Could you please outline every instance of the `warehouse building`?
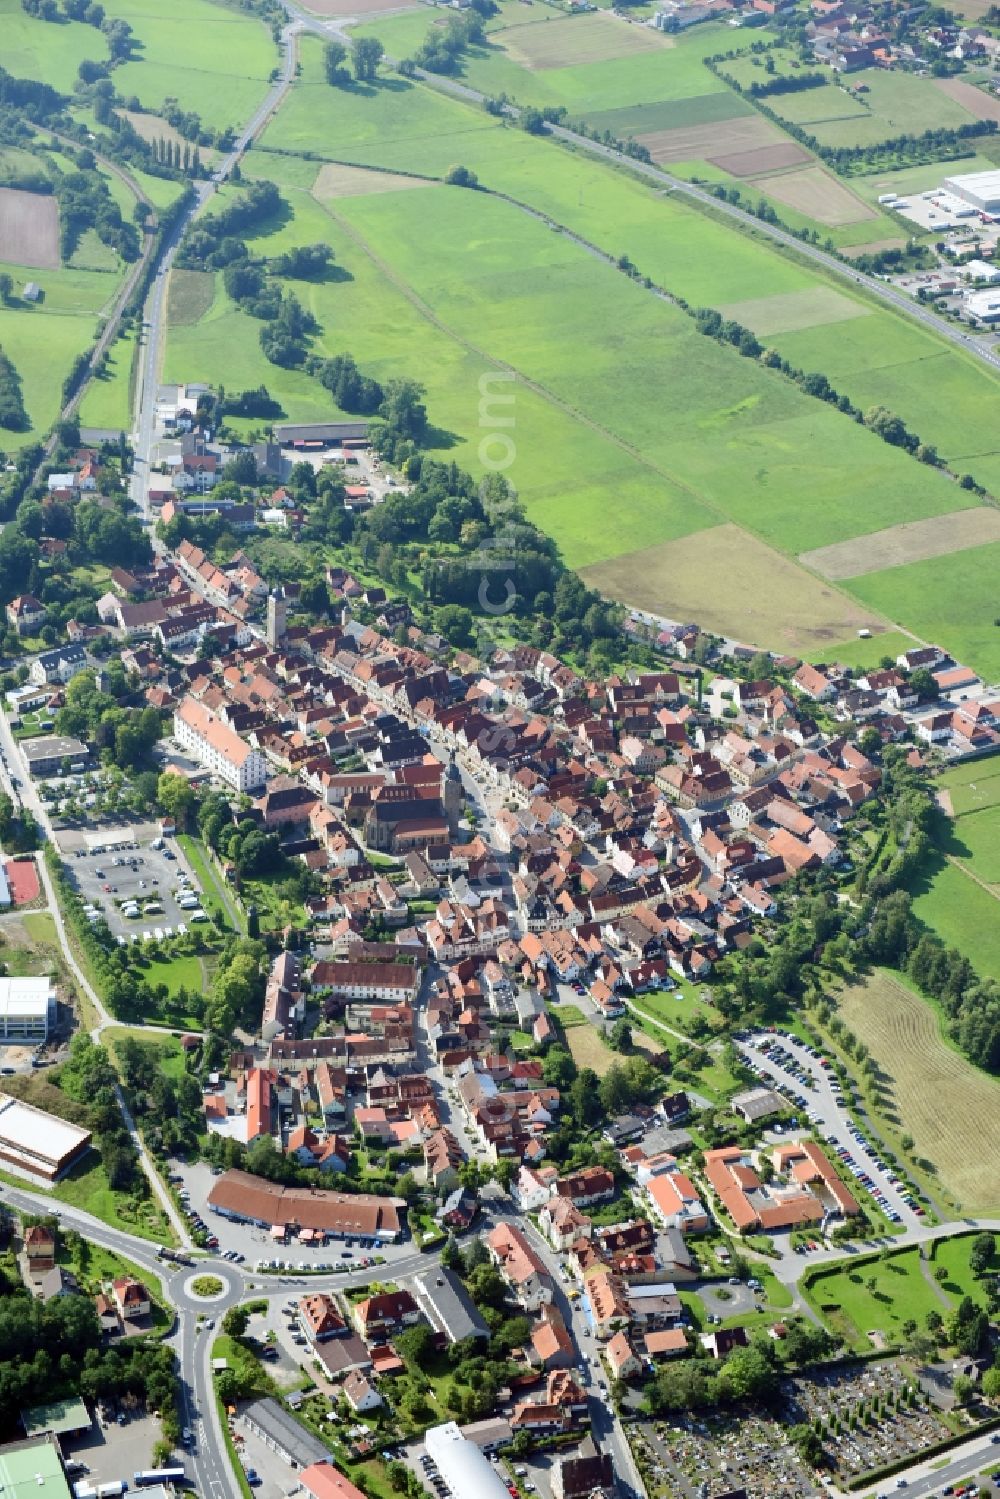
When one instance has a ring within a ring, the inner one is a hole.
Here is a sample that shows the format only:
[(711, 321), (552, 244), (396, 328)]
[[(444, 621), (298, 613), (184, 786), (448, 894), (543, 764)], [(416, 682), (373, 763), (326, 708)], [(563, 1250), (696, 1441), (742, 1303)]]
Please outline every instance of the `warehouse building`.
[(90, 1149), (91, 1135), (89, 1131), (14, 1098), (0, 1094), (0, 1159), (48, 1182), (55, 1182)]
[(455, 1421), (427, 1429), (425, 1437), (426, 1452), (435, 1464), (454, 1499), (463, 1499), (474, 1494), (477, 1499), (509, 1499), (508, 1491), (502, 1479), (478, 1445), (464, 1437)]
[(41, 1043), (47, 1039), (55, 1014), (55, 995), (50, 977), (45, 976), (32, 977), (0, 977), (0, 1045)]
[(953, 194), (979, 211), (989, 213), (1000, 213), (1000, 169), (956, 175), (945, 180), (944, 187)]

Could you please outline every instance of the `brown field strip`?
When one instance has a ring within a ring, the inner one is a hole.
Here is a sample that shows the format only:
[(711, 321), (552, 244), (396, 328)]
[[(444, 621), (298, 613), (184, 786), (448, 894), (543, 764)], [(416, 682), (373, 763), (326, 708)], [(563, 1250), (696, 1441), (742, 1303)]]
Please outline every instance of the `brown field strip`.
[(958, 78), (951, 79), (935, 79), (934, 83), (936, 87), (979, 119), (1000, 122), (1000, 97), (989, 94), (973, 85)]
[(426, 179), (406, 175), (332, 163), (328, 163), (320, 168), (312, 188), (312, 194), (321, 201), (391, 192), (435, 185)]
[(800, 652), (853, 636), (862, 627), (879, 633), (886, 623), (855, 601), (830, 588), (795, 563), (732, 523), (725, 524), (579, 569), (586, 582), (609, 597), (672, 619), (698, 618), (704, 628), (747, 642)]
[(756, 179), (753, 185), (770, 197), (827, 226), (838, 227), (877, 217), (876, 211), (817, 164), (800, 170)]
[(368, 16), (407, 11), (416, 8), (416, 3), (407, 3), (407, 0), (303, 0), (303, 8), (313, 14), (325, 17), (342, 18), (357, 16)]
[(904, 248), (906, 241), (900, 237), (891, 237), (885, 239), (852, 246), (841, 246), (839, 253), (848, 258), (852, 259), (869, 254), (875, 254), (883, 250)]
[(675, 44), (671, 38), (653, 29), (612, 16), (608, 11), (598, 10), (579, 16), (565, 16), (540, 23), (532, 22), (501, 29), (492, 34), (491, 40), (501, 45), (510, 57), (530, 70), (537, 71), (567, 67), (583, 63), (623, 59), (644, 52), (672, 48)]
[(1000, 1206), (1000, 1081), (981, 1072), (943, 1041), (934, 1009), (888, 973), (880, 971), (864, 982), (847, 988), (839, 998), (838, 1009), (846, 1025), (866, 1046), (883, 1075), (890, 1103), (897, 1113), (901, 1130), (912, 1136), (917, 1156), (934, 1163), (941, 1186), (967, 1211), (996, 1212)]
[(1000, 540), (1000, 511), (987, 506), (974, 506), (967, 509), (909, 522), (801, 554), (799, 561), (833, 581), (842, 581), (891, 568), (971, 549)]
[(717, 167), (736, 177), (744, 178), (808, 162), (812, 159), (805, 149), (791, 142), (781, 143), (726, 155), (714, 155), (707, 158)]
[(830, 287), (818, 286), (798, 291), (726, 304), (719, 309), (726, 316), (735, 319), (761, 337), (846, 321), (870, 314), (870, 309)]
[(755, 147), (771, 147), (782, 140), (777, 129), (758, 115), (750, 115), (641, 133), (635, 138), (646, 147), (656, 162), (710, 159), (728, 152), (752, 151)]
[(58, 205), (54, 196), (28, 192), (12, 188), (0, 188), (0, 261), (15, 265), (44, 269), (54, 269), (60, 266)]

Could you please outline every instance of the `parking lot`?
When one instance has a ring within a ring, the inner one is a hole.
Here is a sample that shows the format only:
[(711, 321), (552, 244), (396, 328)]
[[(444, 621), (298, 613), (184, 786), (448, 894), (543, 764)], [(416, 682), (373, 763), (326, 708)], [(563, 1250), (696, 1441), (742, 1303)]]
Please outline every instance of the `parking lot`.
[[(94, 1424), (87, 1433), (79, 1437), (62, 1437), (60, 1441), (69, 1463), (78, 1462), (86, 1465), (86, 1471), (72, 1474), (74, 1481), (84, 1480), (93, 1486), (125, 1480), (131, 1488), (133, 1472), (151, 1467), (154, 1448), (161, 1435), (160, 1422), (141, 1407), (131, 1409), (115, 1405), (109, 1410), (107, 1421), (95, 1412)], [(120, 1425), (117, 1418), (120, 1413), (125, 1423)]]
[(804, 1112), (807, 1121), (832, 1149), (863, 1192), (868, 1191), (878, 1209), (893, 1223), (913, 1228), (925, 1214), (893, 1170), (882, 1160), (878, 1148), (853, 1121), (842, 1102), (840, 1085), (831, 1068), (823, 1066), (823, 1059), (796, 1037), (787, 1033), (755, 1032), (738, 1043), (752, 1071), (764, 1081), (772, 1085)]
[(104, 916), (113, 934), (126, 940), (158, 939), (187, 929), (188, 924), (206, 919), (198, 901), (200, 887), (171, 839), (158, 848), (130, 843), (121, 848), (94, 850), (80, 848), (68, 859), (67, 868), (87, 908)]

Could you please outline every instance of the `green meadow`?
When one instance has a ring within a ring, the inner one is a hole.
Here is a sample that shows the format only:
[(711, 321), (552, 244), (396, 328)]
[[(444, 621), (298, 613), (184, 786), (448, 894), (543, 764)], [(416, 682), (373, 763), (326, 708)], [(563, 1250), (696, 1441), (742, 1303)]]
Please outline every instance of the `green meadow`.
[(107, 16), (128, 21), (138, 41), (133, 60), (114, 70), (115, 89), (125, 98), (136, 95), (146, 109), (158, 110), (167, 98), (175, 99), (182, 109), (196, 111), (209, 128), (239, 127), (248, 119), (265, 94), (269, 75), (279, 62), (277, 50), (266, 27), (249, 13), (205, 0), (171, 0), (169, 7), (152, 7), (144, 0), (106, 0)]
[(84, 23), (64, 20), (49, 22), (28, 15), (22, 8), (20, 0), (0, 0), (0, 25), (3, 31), (2, 64), (12, 76), (45, 81), (62, 93), (72, 93), (80, 62), (85, 59), (103, 62), (107, 57), (107, 44), (99, 30)]
[(979, 548), (916, 562), (855, 578), (844, 586), (865, 603), (914, 630), (922, 639), (942, 644), (960, 660), (995, 681), (1000, 677), (1000, 633), (996, 583), (1000, 554), (1000, 543), (990, 543)]
[(32, 423), (32, 430), (20, 434), (4, 430), (0, 435), (0, 446), (13, 452), (45, 432), (60, 412), (62, 380), (77, 356), (92, 345), (97, 335), (99, 314), (113, 296), (120, 282), (118, 272), (65, 269), (30, 271), (11, 265), (0, 265), (0, 270), (9, 272), (19, 287), (28, 279), (36, 279), (44, 290), (44, 301), (33, 305), (19, 301), (0, 308), (0, 345), (14, 364), (22, 381), (24, 403)]

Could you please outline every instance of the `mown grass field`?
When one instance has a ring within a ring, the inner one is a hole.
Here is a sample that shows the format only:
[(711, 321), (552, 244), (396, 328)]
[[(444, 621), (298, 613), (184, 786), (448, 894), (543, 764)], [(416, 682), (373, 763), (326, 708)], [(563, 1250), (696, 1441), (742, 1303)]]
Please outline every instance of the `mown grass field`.
[[(933, 1164), (938, 1188), (964, 1212), (995, 1213), (1000, 1205), (1000, 1081), (977, 1069), (943, 1038), (935, 1009), (896, 976), (881, 969), (865, 980), (842, 991), (837, 1006), (846, 1026), (866, 1044), (882, 1075), (886, 1101), (883, 1111), (898, 1131), (913, 1137), (915, 1155)], [(953, 939), (941, 929), (946, 942)]]
[(904, 134), (918, 135), (930, 129), (955, 128), (972, 123), (974, 116), (955, 100), (916, 75), (897, 71), (868, 70), (864, 79), (869, 91), (864, 95), (865, 113), (841, 120), (829, 120), (812, 124), (808, 127), (821, 143), (830, 147), (871, 145)]
[(923, 1276), (918, 1246), (880, 1259), (870, 1259), (829, 1270), (818, 1270), (805, 1285), (806, 1299), (836, 1333), (858, 1348), (870, 1348), (869, 1331), (880, 1331), (890, 1342), (901, 1341), (903, 1324), (912, 1319), (922, 1326), (929, 1311), (937, 1311), (944, 1317), (953, 1306), (952, 1298)]
[[(316, 201), (307, 194), (324, 153), (357, 165), (440, 176), (458, 162), (473, 168), (483, 182), (555, 218), (698, 306), (753, 302), (764, 315), (798, 298), (793, 328), (772, 338), (804, 341), (803, 367), (830, 372), (845, 334), (893, 368), (907, 370), (892, 387), (892, 404), (923, 438), (934, 442), (947, 416), (936, 365), (959, 404), (975, 411), (959, 437), (992, 430), (982, 416), (995, 398), (996, 381), (904, 321), (837, 285), (846, 321), (827, 325), (830, 283), (794, 259), (600, 164), (499, 124), (484, 113), (391, 76), (372, 88), (331, 89), (321, 77), (319, 46), (308, 39), (302, 45), (302, 79), (253, 154), (248, 170), (276, 178), (294, 209), (294, 221), (258, 243), (265, 253), (320, 237), (330, 241), (350, 279), (296, 288), (324, 325), (317, 353), (351, 352), (375, 374), (421, 371), (430, 409), (450, 456), (475, 468), (479, 377), (492, 368), (516, 374), (516, 483), (536, 520), (555, 536), (572, 566), (596, 565), (731, 521), (788, 554), (959, 508), (955, 487), (759, 367), (698, 338), (689, 321), (530, 216), (486, 196), (433, 188)], [(172, 329), (166, 377), (200, 376), (232, 386), (267, 383), (291, 415), (307, 418), (330, 412), (326, 397), (307, 377), (269, 367), (257, 347), (258, 327), (217, 290), (211, 309), (197, 322)], [(979, 662), (990, 659), (989, 636), (973, 638), (960, 613), (929, 617), (929, 596), (882, 573), (860, 580), (854, 594), (880, 620), (897, 620)], [(703, 73), (700, 43), (630, 59), (679, 67), (673, 98), (684, 97), (683, 77)], [(843, 613), (822, 622), (822, 639), (802, 639), (809, 652), (854, 633), (853, 605), (838, 596)], [(872, 380), (860, 355), (841, 363), (842, 388)], [(608, 493), (616, 502), (613, 535), (606, 524)]]

